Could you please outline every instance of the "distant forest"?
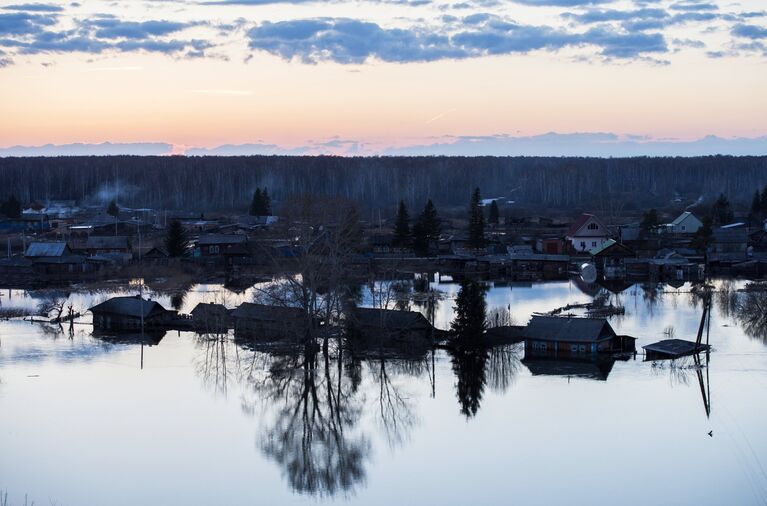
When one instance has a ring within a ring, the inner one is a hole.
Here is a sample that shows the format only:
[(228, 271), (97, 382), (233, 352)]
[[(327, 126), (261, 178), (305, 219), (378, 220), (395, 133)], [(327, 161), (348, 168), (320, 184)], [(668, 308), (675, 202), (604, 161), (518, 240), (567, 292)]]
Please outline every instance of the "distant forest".
[(267, 156), (229, 157), (155, 157), (116, 156), (106, 157), (0, 158), (0, 198), (13, 194), (24, 203), (33, 200), (65, 199), (97, 203), (113, 198), (117, 191), (120, 206), (206, 211), (217, 210), (246, 210), (257, 187), (266, 187), (276, 203), (297, 195), (307, 194), (345, 197), (365, 208), (394, 208), (401, 198), (409, 205), (420, 206), (430, 197), (439, 206), (449, 207), (467, 205), (473, 188), (480, 187), (485, 198), (503, 197), (525, 206), (564, 209), (595, 209), (618, 206), (628, 211), (667, 204), (677, 195), (689, 202), (700, 197), (712, 198), (724, 193), (734, 204), (749, 205), (755, 190), (767, 184), (767, 157), (626, 158), (622, 159), (517, 157), (289, 157)]

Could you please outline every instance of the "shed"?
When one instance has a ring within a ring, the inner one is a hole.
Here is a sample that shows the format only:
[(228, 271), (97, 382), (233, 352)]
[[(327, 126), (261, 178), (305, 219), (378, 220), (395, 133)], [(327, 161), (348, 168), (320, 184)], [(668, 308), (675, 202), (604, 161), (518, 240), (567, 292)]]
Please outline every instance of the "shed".
[(221, 304), (209, 303), (199, 303), (191, 312), (193, 322), (195, 329), (205, 331), (212, 331), (225, 330), (229, 328), (231, 320), (231, 311)]
[(433, 327), (420, 312), (373, 308), (356, 308), (347, 315), (347, 327), (354, 339), (354, 343), (363, 346), (374, 346), (412, 347), (421, 348), (428, 345), (431, 341)]
[(314, 321), (308, 319), (306, 311), (302, 308), (248, 303), (244, 303), (230, 313), (234, 323), (235, 334), (241, 336), (275, 338), (303, 338), (310, 329)]

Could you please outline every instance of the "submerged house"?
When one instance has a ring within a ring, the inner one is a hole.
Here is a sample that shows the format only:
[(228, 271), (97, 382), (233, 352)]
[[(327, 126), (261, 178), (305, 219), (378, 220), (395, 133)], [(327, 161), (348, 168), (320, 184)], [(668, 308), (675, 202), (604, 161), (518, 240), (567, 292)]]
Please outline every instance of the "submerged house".
[(606, 279), (622, 279), (626, 277), (626, 259), (632, 258), (636, 257), (635, 252), (628, 247), (609, 238), (607, 241), (589, 251), (596, 265), (597, 271)]
[(315, 321), (309, 319), (306, 311), (301, 308), (250, 303), (244, 303), (230, 313), (234, 324), (235, 335), (243, 337), (268, 338), (303, 338), (311, 328)]
[(367, 344), (412, 345), (421, 345), (429, 342), (432, 336), (433, 327), (420, 312), (387, 309), (367, 308), (356, 308), (347, 315), (347, 327), (358, 341)]
[(618, 336), (605, 318), (573, 318), (549, 316), (534, 316), (523, 332), (525, 339), (525, 356), (536, 354), (557, 357), (578, 356), (608, 352), (634, 351), (635, 347), (635, 339), (628, 336)]
[(96, 330), (131, 330), (140, 329), (143, 321), (144, 328), (161, 327), (169, 324), (176, 318), (176, 312), (165, 308), (157, 302), (140, 298), (139, 296), (125, 296), (112, 298), (88, 309), (93, 315), (93, 325)]
[(194, 328), (201, 331), (215, 331), (220, 330), (224, 331), (229, 328), (231, 321), (231, 311), (221, 304), (209, 303), (199, 303), (191, 312)]

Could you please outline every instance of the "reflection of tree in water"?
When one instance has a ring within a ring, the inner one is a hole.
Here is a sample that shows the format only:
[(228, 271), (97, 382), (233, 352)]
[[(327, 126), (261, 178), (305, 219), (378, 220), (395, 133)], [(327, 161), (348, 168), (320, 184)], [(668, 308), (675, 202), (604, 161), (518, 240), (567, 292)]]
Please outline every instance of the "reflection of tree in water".
[(246, 354), (230, 340), (228, 333), (208, 333), (196, 335), (196, 346), (201, 352), (195, 359), (195, 364), (196, 371), (205, 386), (213, 389), (216, 394), (226, 396), (230, 382), (239, 380), (250, 375), (256, 366), (254, 354)]
[(486, 374), (486, 368), (489, 352), (487, 348), (474, 348), (472, 349), (458, 349), (452, 352), (452, 368), (456, 378), (456, 391), (461, 411), (467, 418), (475, 416), (479, 409), (487, 381)]
[(520, 356), (523, 350), (520, 344), (493, 347), (489, 350), (487, 364), (487, 383), (492, 391), (498, 393), (505, 393), (514, 381), (521, 367), (521, 361)]
[(418, 377), (425, 371), (424, 362), (412, 360), (396, 360), (381, 358), (369, 361), (369, 367), (372, 375), (378, 384), (378, 422), (384, 436), (390, 448), (398, 447), (407, 440), (410, 432), (417, 422), (411, 399), (406, 395), (395, 381), (396, 376), (403, 374), (410, 374)]
[(268, 371), (259, 378), (254, 376), (252, 382), (256, 394), (276, 409), (273, 416), (260, 438), (260, 446), (265, 455), (277, 462), (283, 470), (292, 489), (300, 493), (322, 496), (353, 492), (356, 486), (365, 480), (365, 465), (369, 458), (370, 445), (366, 436), (356, 431), (362, 409), (362, 403), (349, 375), (344, 374), (344, 360), (332, 361), (327, 353), (320, 354), (311, 346), (293, 355), (274, 357)]
[(753, 285), (747, 287), (747, 291), (739, 294), (738, 301), (735, 309), (736, 313), (736, 317), (742, 326), (746, 334), (753, 338), (759, 339), (763, 341), (767, 344), (767, 284), (763, 284), (759, 286)]
[(734, 284), (731, 280), (722, 280), (719, 285), (715, 293), (714, 301), (716, 304), (722, 317), (729, 318), (737, 313), (738, 297), (738, 293)]
[(648, 314), (652, 315), (654, 313), (654, 309), (663, 301), (664, 295), (664, 285), (660, 283), (643, 283), (640, 285), (642, 292), (642, 296), (646, 306)]

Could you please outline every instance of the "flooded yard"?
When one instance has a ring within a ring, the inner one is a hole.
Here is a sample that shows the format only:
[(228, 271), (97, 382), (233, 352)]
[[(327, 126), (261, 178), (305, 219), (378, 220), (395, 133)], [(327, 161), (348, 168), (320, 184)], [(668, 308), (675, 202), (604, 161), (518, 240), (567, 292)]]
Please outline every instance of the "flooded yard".
[[(333, 345), (327, 354), (313, 347), (278, 349), (220, 334), (170, 331), (161, 336), (109, 339), (92, 336), (89, 313), (78, 319), (72, 330), (15, 319), (0, 322), (0, 491), (7, 491), (9, 504), (23, 504), (25, 495), (36, 504), (85, 505), (186, 504), (314, 504), (318, 502), (373, 505), (410, 504), (767, 504), (767, 330), (761, 324), (767, 293), (738, 292), (745, 283), (717, 280), (708, 339), (714, 350), (709, 356), (659, 362), (644, 361), (641, 346), (669, 337), (695, 340), (703, 306), (689, 286), (645, 285), (605, 288), (573, 281), (536, 284), (492, 283), (486, 295), (488, 309), (507, 308), (516, 324), (525, 324), (533, 314), (603, 296), (625, 308), (625, 314), (608, 319), (617, 333), (636, 337), (638, 354), (628, 360), (589, 362), (528, 360), (522, 344), (507, 345), (466, 357), (442, 349), (416, 357), (359, 358)], [(81, 311), (116, 294), (138, 294), (136, 286), (117, 290), (66, 293), (2, 291), (1, 308), (33, 308), (55, 296)], [(197, 285), (182, 296), (151, 294), (153, 299), (187, 314), (199, 302), (219, 302), (231, 307), (253, 299), (254, 289), (235, 294), (218, 285)], [(436, 328), (449, 328), (458, 284), (433, 282), (431, 286), (444, 294), (432, 313)], [(372, 296), (363, 286), (363, 303)]]

